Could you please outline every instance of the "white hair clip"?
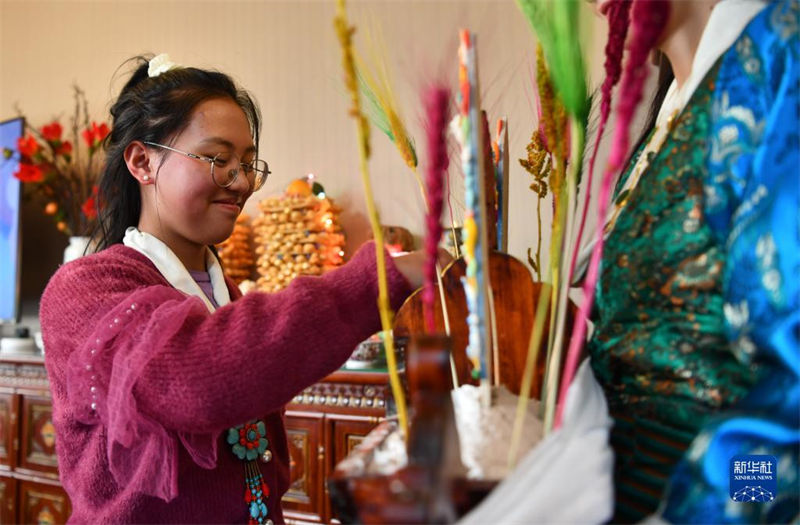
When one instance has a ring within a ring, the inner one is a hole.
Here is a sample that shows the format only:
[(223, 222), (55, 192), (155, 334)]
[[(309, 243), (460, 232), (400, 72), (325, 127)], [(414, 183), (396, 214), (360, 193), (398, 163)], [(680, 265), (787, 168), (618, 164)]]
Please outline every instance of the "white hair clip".
[(149, 61), (148, 72), (148, 76), (151, 78), (156, 77), (163, 73), (180, 66), (170, 60), (168, 54), (163, 53), (154, 57)]

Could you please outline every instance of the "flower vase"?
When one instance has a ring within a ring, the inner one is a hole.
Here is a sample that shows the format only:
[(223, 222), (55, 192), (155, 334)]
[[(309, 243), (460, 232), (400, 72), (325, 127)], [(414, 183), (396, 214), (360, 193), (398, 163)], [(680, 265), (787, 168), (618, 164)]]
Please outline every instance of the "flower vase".
[(66, 263), (79, 258), (85, 254), (90, 241), (90, 238), (86, 236), (71, 236), (69, 239), (69, 244), (64, 251), (64, 258), (63, 262)]

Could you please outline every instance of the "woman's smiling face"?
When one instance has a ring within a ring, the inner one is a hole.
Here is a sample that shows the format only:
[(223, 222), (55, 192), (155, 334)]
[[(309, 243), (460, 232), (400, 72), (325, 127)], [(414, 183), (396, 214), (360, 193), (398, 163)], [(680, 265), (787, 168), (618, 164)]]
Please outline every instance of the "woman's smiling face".
[[(156, 212), (157, 217), (142, 217), (148, 224), (157, 224), (158, 236), (169, 245), (173, 242), (205, 246), (219, 243), (230, 235), (236, 220), (252, 190), (246, 177), (240, 172), (233, 183), (226, 188), (219, 187), (211, 177), (211, 163), (164, 149), (150, 148), (152, 155), (152, 168), (156, 173), (153, 206), (144, 206), (142, 214)], [(175, 149), (210, 158), (218, 155), (232, 161), (251, 162), (255, 156), (255, 147), (247, 118), (241, 108), (231, 99), (217, 98), (202, 102), (195, 108), (188, 125), (169, 146)]]

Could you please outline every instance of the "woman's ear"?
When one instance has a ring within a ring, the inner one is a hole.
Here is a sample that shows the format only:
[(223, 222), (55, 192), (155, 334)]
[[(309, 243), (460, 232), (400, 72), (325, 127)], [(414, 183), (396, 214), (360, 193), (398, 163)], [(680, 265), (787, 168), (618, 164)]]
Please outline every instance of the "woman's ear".
[(141, 141), (133, 141), (125, 148), (123, 156), (128, 169), (132, 176), (142, 185), (148, 185), (155, 182), (155, 171), (151, 168), (152, 161), (156, 160)]

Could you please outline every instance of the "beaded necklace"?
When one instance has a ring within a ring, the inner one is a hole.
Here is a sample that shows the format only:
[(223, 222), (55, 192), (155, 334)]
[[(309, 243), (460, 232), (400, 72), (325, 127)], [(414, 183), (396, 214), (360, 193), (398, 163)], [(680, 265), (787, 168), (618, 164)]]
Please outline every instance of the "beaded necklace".
[(272, 525), (272, 520), (267, 518), (268, 510), (266, 503), (270, 493), (269, 488), (262, 476), (257, 460), (268, 462), (272, 459), (272, 454), (268, 447), (265, 422), (261, 420), (253, 420), (245, 424), (230, 428), (227, 435), (227, 441), (231, 446), (233, 454), (244, 462), (245, 478), (245, 490), (244, 499), (249, 511), (249, 525)]

